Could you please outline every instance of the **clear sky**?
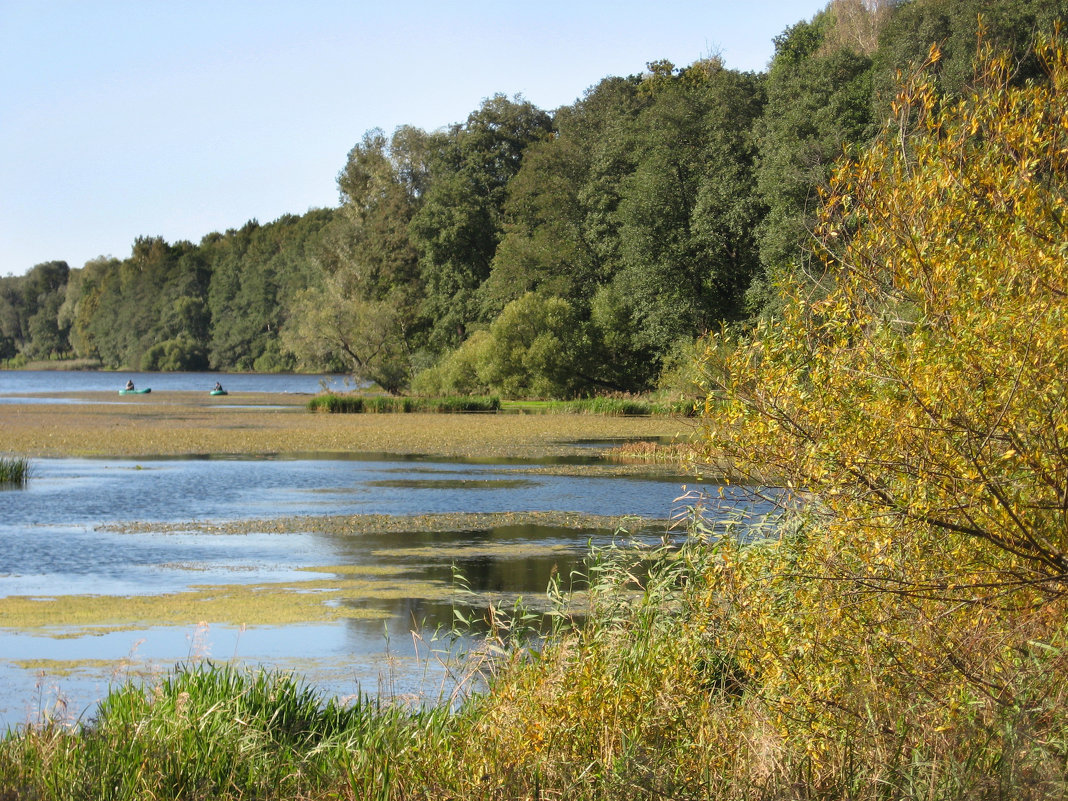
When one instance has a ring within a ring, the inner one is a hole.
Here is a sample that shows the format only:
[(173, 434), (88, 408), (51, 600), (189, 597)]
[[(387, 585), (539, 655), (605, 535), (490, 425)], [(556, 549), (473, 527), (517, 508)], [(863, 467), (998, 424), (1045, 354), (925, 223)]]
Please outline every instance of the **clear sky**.
[(285, 0), (0, 0), (0, 275), (21, 274), (43, 261), (64, 260), (75, 268), (100, 255), (126, 258), (138, 235), (199, 242), (204, 234), (339, 203), (335, 179), (353, 145), (375, 126), (389, 133), (404, 123), (431, 130), (462, 121), (492, 94), (519, 95), (547, 111), (573, 102), (604, 76), (641, 73), (649, 61), (667, 58), (680, 67), (715, 53), (732, 69), (763, 71), (772, 55), (772, 37), (823, 8), (828, 0), (400, 0)]

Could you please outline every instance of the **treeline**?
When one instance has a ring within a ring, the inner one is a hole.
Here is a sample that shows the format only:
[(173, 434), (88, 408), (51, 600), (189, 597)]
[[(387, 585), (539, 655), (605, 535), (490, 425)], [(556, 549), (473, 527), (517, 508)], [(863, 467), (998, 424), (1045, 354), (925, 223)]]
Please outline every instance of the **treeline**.
[(320, 370), (348, 372), (393, 391), (570, 397), (607, 391), (637, 391), (675, 383), (701, 335), (722, 325), (776, 313), (774, 284), (805, 269), (818, 195), (841, 153), (866, 147), (889, 114), (897, 78), (926, 60), (931, 44), (939, 43), (942, 56), (933, 69), (939, 93), (958, 94), (971, 76), (981, 15), (987, 41), (1019, 54), (1014, 81), (1042, 77), (1028, 50), (1034, 33), (1068, 14), (1066, 0), (983, 3), (979, 0), (833, 0), (824, 11), (787, 29), (775, 41), (775, 55), (766, 73), (738, 72), (713, 57), (679, 68), (666, 61), (651, 62), (643, 74), (603, 79), (574, 104), (547, 113), (518, 97), (493, 96), (461, 123), (431, 133), (405, 125), (391, 134), (370, 130), (352, 150), (338, 178), (341, 206), (208, 235), (198, 244), (138, 238), (129, 258), (100, 260), (72, 270), (63, 261), (38, 265), (25, 276), (0, 279), (0, 358), (16, 365), (27, 360), (76, 357), (144, 370)]

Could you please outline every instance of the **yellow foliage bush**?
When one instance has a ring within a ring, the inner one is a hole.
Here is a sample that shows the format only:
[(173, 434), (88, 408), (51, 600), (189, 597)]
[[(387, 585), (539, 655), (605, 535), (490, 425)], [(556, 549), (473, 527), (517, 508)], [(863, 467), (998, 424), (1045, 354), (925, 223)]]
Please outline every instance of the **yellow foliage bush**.
[(818, 233), (824, 273), (784, 280), (782, 317), (761, 322), (749, 335), (710, 340), (703, 456), (780, 500), (784, 514), (767, 524), (708, 527), (697, 514), (690, 539), (680, 547), (611, 549), (590, 565), (590, 586), (579, 607), (557, 606), (558, 629), (532, 652), (501, 642), (504, 663), (451, 723), (445, 760), (428, 772), (421, 797), (483, 799), (890, 799), (1053, 798), (1068, 795), (1068, 391), (1068, 59), (1058, 38), (1038, 46), (1050, 77), (1040, 85), (1012, 86), (1010, 64), (984, 49), (973, 94), (955, 101), (938, 98), (921, 71), (901, 95), (894, 122), (868, 150), (841, 165), (824, 200)]
[(869, 780), (900, 788), (913, 781), (955, 795), (966, 774), (986, 794), (1009, 786), (1040, 794), (1066, 787), (1065, 594), (1068, 586), (1068, 61), (1060, 38), (1038, 44), (1049, 81), (1012, 87), (1010, 62), (983, 48), (974, 91), (953, 102), (938, 97), (922, 71), (898, 98), (895, 121), (871, 147), (839, 167), (826, 194), (817, 231), (823, 274), (787, 278), (782, 284), (783, 314), (758, 326), (711, 374), (705, 452), (755, 484), (786, 486), (796, 531), (770, 546), (737, 548), (708, 588), (709, 604), (731, 600), (722, 637), (751, 676), (795, 766), (807, 760), (810, 783), (843, 790), (861, 760)]

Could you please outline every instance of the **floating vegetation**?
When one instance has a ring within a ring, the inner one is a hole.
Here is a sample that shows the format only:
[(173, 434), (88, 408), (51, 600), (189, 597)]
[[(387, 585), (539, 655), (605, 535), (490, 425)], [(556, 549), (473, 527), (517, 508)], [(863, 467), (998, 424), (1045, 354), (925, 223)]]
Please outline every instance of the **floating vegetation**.
[(451, 490), (489, 490), (512, 489), (536, 485), (537, 482), (527, 479), (462, 479), (393, 479), (372, 481), (366, 482), (368, 486), (386, 488)]
[(307, 397), (276, 395), (252, 396), (249, 403), (272, 402), (276, 406), (259, 408), (210, 405), (198, 396), (189, 399), (184, 393), (161, 393), (148, 403), (132, 405), (109, 402), (112, 394), (85, 393), (85, 404), (0, 403), (0, 428), (4, 433), (4, 448), (27, 457), (215, 455), (320, 454), (395, 454), (488, 459), (539, 459), (577, 456), (596, 457), (589, 447), (575, 444), (576, 440), (653, 439), (689, 434), (690, 420), (656, 416), (545, 414), (305, 414)]
[(0, 457), (0, 486), (24, 486), (28, 480), (30, 471), (28, 459), (19, 457)]
[(649, 529), (663, 530), (671, 521), (641, 518), (636, 516), (607, 516), (558, 511), (530, 511), (499, 513), (447, 513), (407, 516), (387, 515), (382, 514), (298, 516), (213, 522), (209, 521), (189, 521), (170, 523), (155, 521), (131, 521), (99, 525), (95, 530), (129, 534), (152, 533), (181, 534), (193, 533), (242, 535), (253, 534), (286, 534), (313, 531), (317, 533), (344, 536), (367, 534), (468, 531), (487, 530), (504, 526), (546, 526), (575, 529), (624, 530), (630, 532)]
[[(97, 634), (160, 625), (192, 626), (203, 619), (230, 625), (275, 626), (335, 621), (343, 618), (388, 619), (389, 612), (365, 605), (358, 608), (344, 603), (349, 600), (420, 598), (443, 601), (452, 595), (452, 588), (439, 582), (412, 580), (408, 578), (368, 575), (353, 570), (347, 577), (249, 585), (196, 586), (189, 591), (156, 595), (115, 596), (101, 595), (40, 597), (12, 596), (0, 598), (0, 626), (7, 629), (38, 630), (56, 637), (80, 636), (89, 631)], [(343, 573), (343, 569), (324, 566), (323, 572)]]

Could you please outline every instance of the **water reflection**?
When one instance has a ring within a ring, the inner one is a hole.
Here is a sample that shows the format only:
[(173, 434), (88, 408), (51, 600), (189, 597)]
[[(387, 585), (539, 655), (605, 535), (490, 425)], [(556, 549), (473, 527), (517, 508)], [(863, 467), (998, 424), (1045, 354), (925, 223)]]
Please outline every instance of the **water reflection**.
[(411, 514), (564, 510), (591, 514), (634, 515), (652, 518), (668, 517), (679, 488), (678, 481), (638, 477), (616, 478), (522, 472), (522, 466), (452, 462), (421, 462), (418, 478), (397, 478), (413, 472), (403, 460), (299, 459), (170, 459), (148, 460), (89, 459), (45, 459), (32, 462), (34, 480), (21, 492), (0, 494), (0, 532), (15, 527), (50, 525), (90, 525), (121, 520), (173, 521), (203, 519), (229, 520), (307, 514)]
[[(556, 511), (666, 518), (675, 512), (680, 483), (661, 479), (547, 475), (515, 464), (499, 465), (436, 461), (318, 459), (35, 460), (33, 480), (24, 491), (0, 494), (0, 597), (96, 594), (127, 596), (181, 592), (197, 585), (264, 584), (328, 579), (341, 587), (353, 568), (372, 568), (367, 593), (342, 595), (337, 603), (377, 615), (371, 619), (345, 618), (334, 623), (240, 627), (192, 618), (183, 626), (148, 625), (110, 633), (22, 631), (0, 628), (0, 726), (26, 721), (28, 708), (42, 706), (40, 683), (61, 688), (75, 711), (89, 709), (115, 679), (169, 669), (176, 662), (202, 655), (296, 670), (325, 690), (340, 695), (382, 687), (407, 694), (442, 682), (443, 672), (428, 651), (448, 647), (434, 636), (452, 628), (456, 605), (470, 613), (477, 603), (468, 596), (450, 597), (457, 572), (471, 591), (501, 598), (542, 597), (552, 573), (567, 578), (591, 545), (608, 545), (616, 535), (611, 530), (560, 528), (544, 525), (511, 525), (442, 532), (347, 533), (343, 530), (317, 530), (314, 515), (469, 513)], [(308, 520), (279, 532), (225, 533), (225, 522), (286, 517)], [(148, 522), (133, 533), (100, 529), (101, 523)], [(165, 523), (200, 522), (198, 533), (171, 532)], [(663, 533), (656, 529), (636, 534), (653, 539)], [(390, 592), (374, 592), (375, 579)]]

